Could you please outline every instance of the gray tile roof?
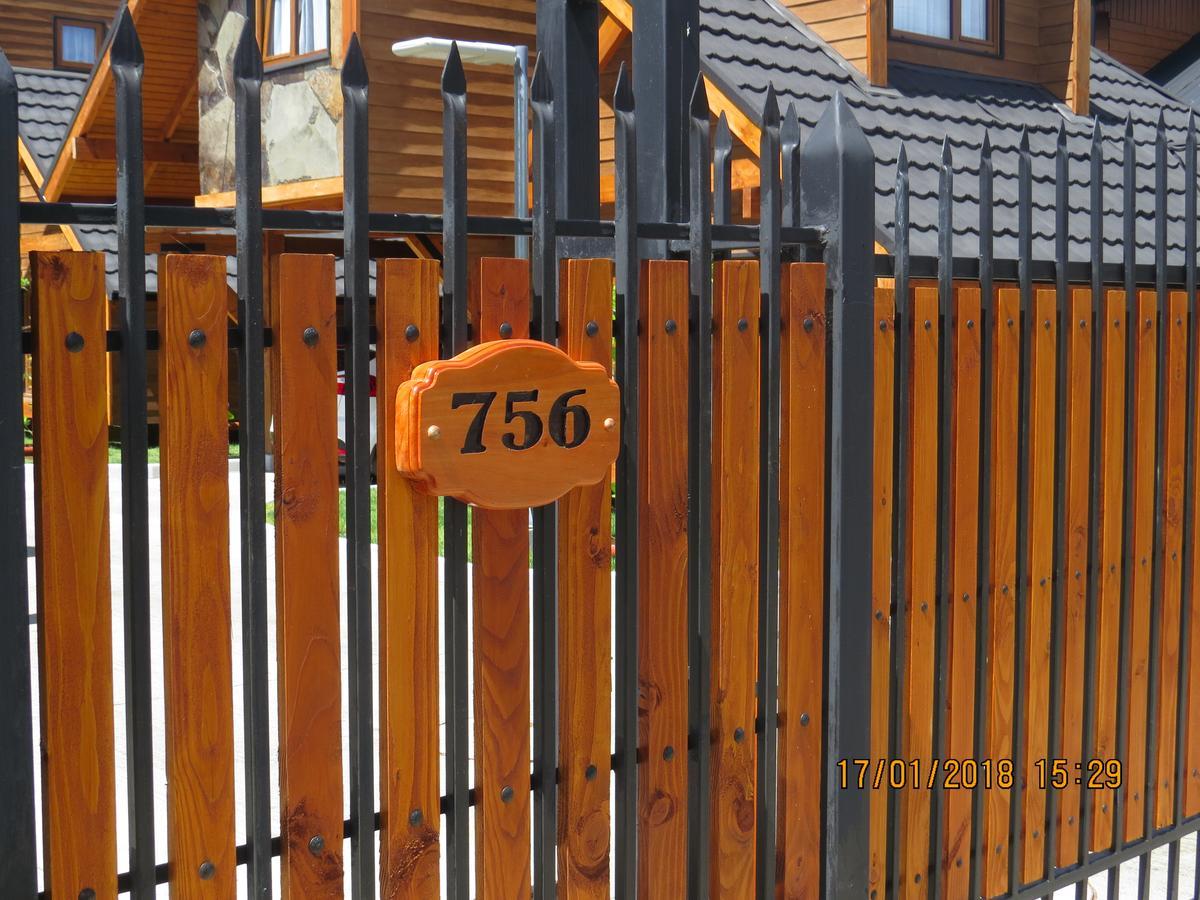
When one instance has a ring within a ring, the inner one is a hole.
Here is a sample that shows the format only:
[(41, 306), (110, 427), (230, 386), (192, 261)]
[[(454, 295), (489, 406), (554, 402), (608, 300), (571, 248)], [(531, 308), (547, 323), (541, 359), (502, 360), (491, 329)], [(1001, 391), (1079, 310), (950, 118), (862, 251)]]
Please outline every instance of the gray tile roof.
[(18, 91), (19, 132), (44, 177), (48, 174), (69, 127), (90, 77), (88, 73), (24, 68), (15, 68)]
[(1199, 33), (1146, 73), (1147, 79), (1161, 86), (1173, 95), (1195, 107), (1200, 108), (1200, 35)]
[[(1072, 259), (1088, 259), (1090, 234), (1089, 158), (1093, 118), (1076, 116), (1041, 86), (901, 63), (891, 64), (889, 88), (875, 88), (794, 16), (770, 0), (701, 0), (700, 46), (703, 70), (757, 123), (769, 83), (774, 85), (782, 110), (794, 103), (804, 131), (812, 128), (837, 90), (844, 95), (875, 151), (876, 238), (890, 249), (894, 244), (895, 167), (901, 142), (906, 146), (910, 164), (912, 248), (916, 254), (936, 254), (937, 195), (942, 142), (948, 138), (954, 156), (954, 254), (968, 257), (978, 255), (978, 199), (979, 151), (986, 132), (993, 144), (995, 251), (999, 258), (1017, 257), (1017, 150), (1022, 128), (1028, 129), (1032, 153), (1034, 256), (1039, 259), (1054, 259), (1054, 155), (1058, 129), (1065, 126), (1069, 153), (1069, 252)], [(1168, 142), (1168, 261), (1182, 263), (1183, 147), (1190, 107), (1094, 48), (1091, 55), (1092, 113), (1104, 127), (1105, 261), (1120, 261), (1122, 217), (1122, 127), (1126, 114), (1132, 115), (1137, 159), (1136, 244), (1139, 264), (1153, 261), (1154, 137), (1159, 113), (1165, 116)]]

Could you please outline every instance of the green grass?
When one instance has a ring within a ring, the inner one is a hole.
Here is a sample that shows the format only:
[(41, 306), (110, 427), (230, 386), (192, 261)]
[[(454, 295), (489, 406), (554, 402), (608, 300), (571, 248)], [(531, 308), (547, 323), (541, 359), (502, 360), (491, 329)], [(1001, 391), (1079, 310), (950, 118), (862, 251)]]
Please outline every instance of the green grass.
[[(120, 444), (110, 444), (108, 454), (108, 462), (111, 464), (120, 464), (122, 456)], [(148, 447), (147, 459), (148, 463), (155, 464), (160, 462), (160, 447)], [(228, 455), (230, 459), (235, 459), (239, 457), (240, 453), (240, 447), (236, 444), (230, 444)]]

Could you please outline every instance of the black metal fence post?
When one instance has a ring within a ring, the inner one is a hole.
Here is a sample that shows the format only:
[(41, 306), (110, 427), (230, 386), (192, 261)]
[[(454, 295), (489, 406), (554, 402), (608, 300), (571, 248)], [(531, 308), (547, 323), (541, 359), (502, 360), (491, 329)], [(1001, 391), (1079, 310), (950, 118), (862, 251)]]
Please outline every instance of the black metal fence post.
[[(0, 753), (5, 762), (0, 769), (0, 796), (5, 797), (0, 827), (0, 896), (29, 897), (36, 891), (36, 858), (30, 646), (29, 639), (29, 606), (26, 549), (24, 430), (21, 398), (24, 375), (24, 355), (22, 345), (23, 306), (20, 279), (20, 232), (17, 140), (0, 140), (0, 265), (0, 485), (0, 507), (6, 510), (0, 543), (0, 578), (6, 586), (6, 599), (0, 606), (0, 695), (5, 726), (0, 735)], [(17, 85), (13, 68), (0, 51), (0, 134), (16, 136), (18, 127)]]
[(870, 542), (861, 538), (871, 533), (873, 508), (874, 401), (874, 298), (873, 253), (874, 231), (874, 154), (846, 101), (839, 92), (828, 107), (804, 147), (801, 168), (803, 218), (807, 225), (825, 225), (830, 353), (828, 464), (828, 555), (826, 769), (823, 777), (826, 788), (825, 851), (823, 897), (859, 899), (866, 895), (869, 863), (869, 792), (834, 789), (837, 759), (870, 756), (871, 648), (865, 637), (871, 630), (872, 574)]
[(145, 209), (143, 159), (142, 95), (143, 53), (129, 9), (123, 9), (118, 19), (109, 58), (116, 88), (117, 191), (118, 278), (121, 299), (120, 324), (122, 338), (120, 390), (123, 600), (124, 612), (126, 738), (130, 776), (127, 780), (130, 815), (130, 867), (132, 896), (146, 898), (154, 896), (155, 851), (150, 599), (148, 548), (149, 499), (148, 494), (147, 356), (145, 338)]
[(261, 116), (262, 61), (253, 29), (248, 22), (240, 37), (234, 60), (235, 100), (236, 200), (235, 216), (238, 260), (238, 310), (240, 337), (240, 455), (241, 599), (244, 687), (247, 856), (249, 895), (256, 900), (264, 900), (272, 894), (272, 868), (269, 759), (271, 754), (267, 670), (269, 647), (267, 613), (265, 508), (265, 405)]

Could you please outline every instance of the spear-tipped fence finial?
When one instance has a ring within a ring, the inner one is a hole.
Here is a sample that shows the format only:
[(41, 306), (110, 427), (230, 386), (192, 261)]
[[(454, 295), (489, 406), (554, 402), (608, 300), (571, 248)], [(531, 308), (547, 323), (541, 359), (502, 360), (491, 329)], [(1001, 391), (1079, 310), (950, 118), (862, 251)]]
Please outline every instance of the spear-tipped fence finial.
[(364, 89), (368, 87), (369, 81), (365, 57), (357, 32), (354, 32), (350, 38), (341, 72), (341, 82), (343, 90), (352, 89)]
[(117, 20), (110, 49), (110, 61), (112, 66), (144, 66), (144, 56), (142, 46), (131, 14), (127, 6), (123, 6)]

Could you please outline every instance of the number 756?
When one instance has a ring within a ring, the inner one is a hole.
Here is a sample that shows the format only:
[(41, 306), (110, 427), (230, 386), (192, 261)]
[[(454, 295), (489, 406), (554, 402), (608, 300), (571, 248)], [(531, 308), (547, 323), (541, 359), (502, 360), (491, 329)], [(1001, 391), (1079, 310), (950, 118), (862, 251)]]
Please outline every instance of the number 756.
[[(548, 424), (550, 436), (554, 443), (565, 449), (576, 448), (585, 441), (590, 431), (591, 423), (589, 412), (583, 405), (571, 403), (571, 399), (586, 394), (585, 388), (564, 392), (555, 400), (549, 411)], [(536, 403), (539, 393), (537, 389), (521, 391), (510, 391), (506, 394), (504, 424), (511, 424), (520, 420), (523, 426), (519, 441), (516, 431), (507, 431), (501, 435), (502, 444), (506, 449), (518, 451), (527, 450), (538, 444), (542, 437), (545, 426), (540, 416), (532, 409), (518, 409), (517, 404)], [(484, 425), (498, 392), (461, 392), (452, 394), (451, 409), (474, 405), (479, 407), (468, 428), (460, 454), (484, 453), (487, 449), (483, 442)]]

